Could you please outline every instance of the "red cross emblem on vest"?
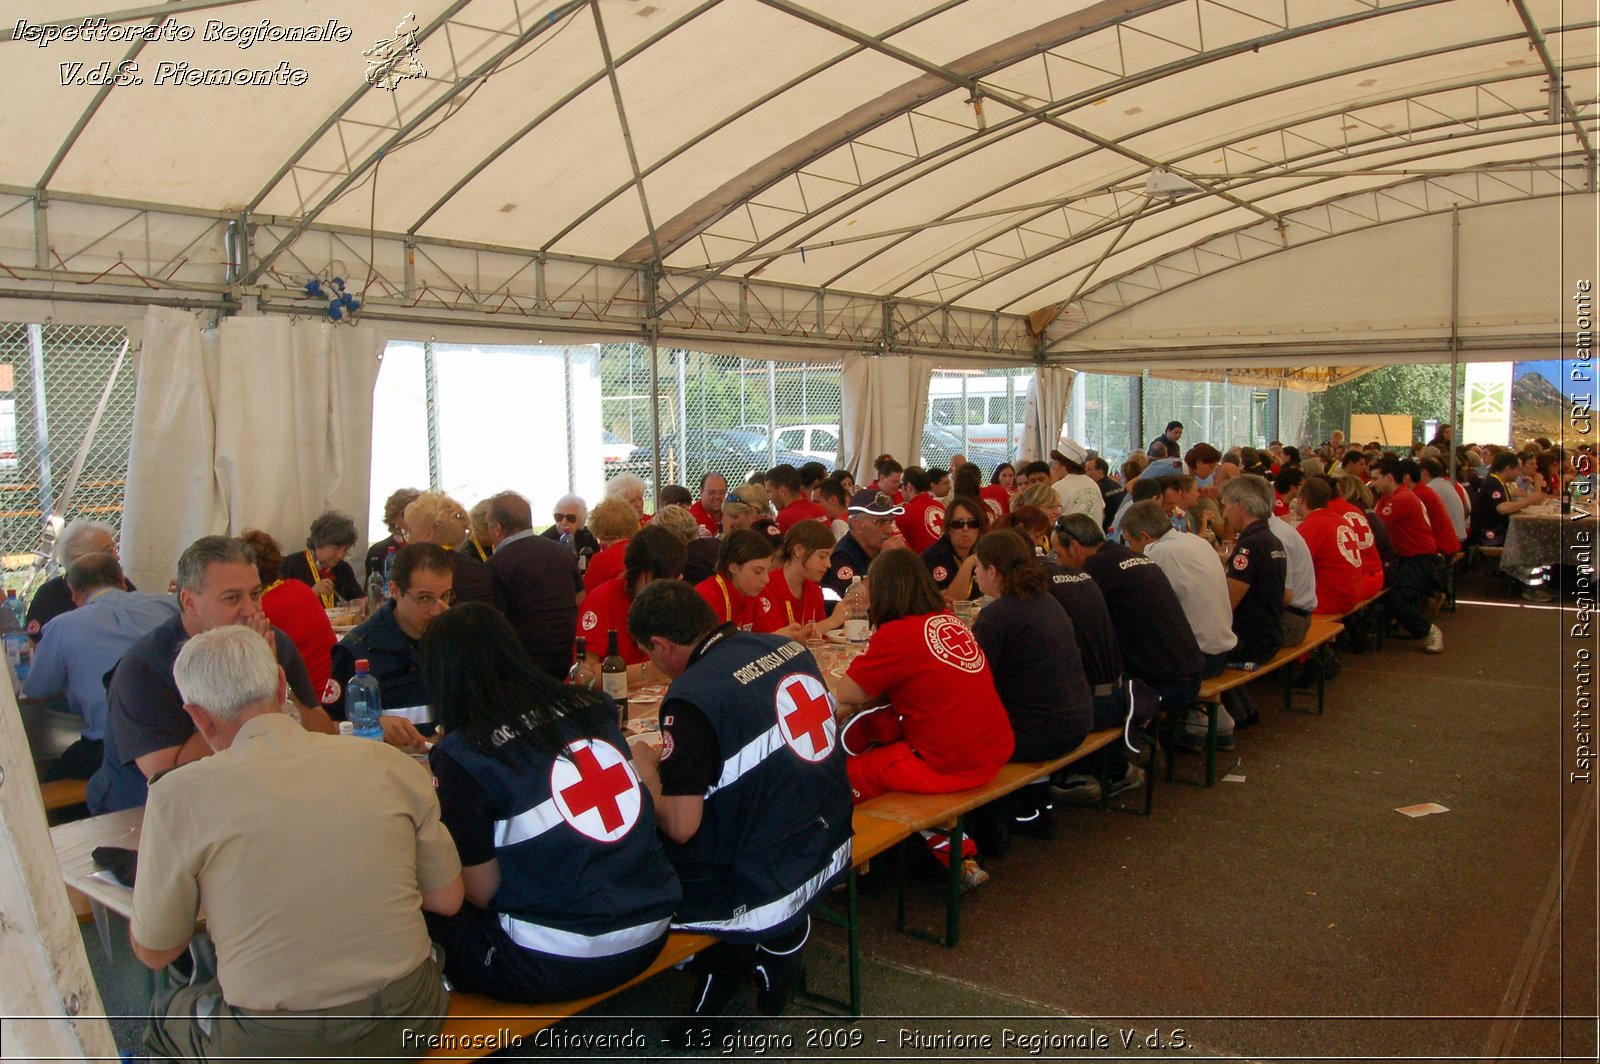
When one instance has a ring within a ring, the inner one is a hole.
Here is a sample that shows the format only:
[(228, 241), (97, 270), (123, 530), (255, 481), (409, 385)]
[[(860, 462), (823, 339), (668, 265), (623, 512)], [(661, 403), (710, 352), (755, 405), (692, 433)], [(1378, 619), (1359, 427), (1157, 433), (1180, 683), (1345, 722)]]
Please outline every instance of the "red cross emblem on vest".
[(787, 677), (779, 684), (776, 699), (777, 723), (786, 745), (804, 760), (815, 763), (825, 760), (834, 749), (837, 733), (833, 701), (824, 683), (817, 678), (801, 672)]
[(551, 790), (553, 799), (564, 820), (580, 833), (600, 841), (610, 842), (625, 836), (640, 816), (641, 802), (637, 778), (622, 753), (605, 741), (585, 739), (569, 743), (564, 756), (556, 758), (551, 769)]

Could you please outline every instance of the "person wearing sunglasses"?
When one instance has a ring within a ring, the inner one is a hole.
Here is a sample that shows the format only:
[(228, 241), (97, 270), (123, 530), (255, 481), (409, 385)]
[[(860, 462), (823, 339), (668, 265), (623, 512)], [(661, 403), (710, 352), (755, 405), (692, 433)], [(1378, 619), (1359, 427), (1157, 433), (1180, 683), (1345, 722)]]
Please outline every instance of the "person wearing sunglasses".
[(974, 549), (981, 535), (988, 531), (988, 507), (971, 497), (958, 495), (947, 504), (944, 511), (943, 534), (932, 546), (922, 552), (921, 557), (935, 583), (947, 601), (963, 601), (979, 597), (980, 593), (975, 577), (977, 560)]
[(399, 549), (391, 569), (390, 600), (333, 647), (330, 679), (322, 693), (322, 706), (333, 720), (344, 720), (344, 693), (358, 660), (368, 661), (370, 674), (378, 681), (384, 714), (404, 718), (426, 735), (433, 730), (433, 715), (420, 673), (420, 642), (433, 620), (445, 612), (454, 600), (454, 572), (450, 553), (434, 543), (411, 543)]
[(589, 514), (587, 503), (580, 495), (568, 494), (562, 496), (555, 504), (552, 514), (552, 526), (540, 534), (544, 538), (559, 542), (575, 555), (580, 553), (587, 547), (592, 555), (599, 552), (601, 547), (593, 532), (586, 526)]

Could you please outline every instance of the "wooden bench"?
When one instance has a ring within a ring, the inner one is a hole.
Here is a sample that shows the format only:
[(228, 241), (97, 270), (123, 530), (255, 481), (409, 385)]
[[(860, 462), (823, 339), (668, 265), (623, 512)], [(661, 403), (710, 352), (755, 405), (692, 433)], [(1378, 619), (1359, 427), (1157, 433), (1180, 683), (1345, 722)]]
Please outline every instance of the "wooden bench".
[[(1077, 748), (1062, 757), (1042, 762), (1014, 762), (1006, 764), (988, 783), (971, 789), (943, 794), (917, 794), (894, 791), (868, 800), (858, 807), (858, 812), (903, 824), (912, 832), (934, 829), (948, 830), (950, 859), (948, 864), (945, 931), (942, 938), (913, 930), (912, 934), (925, 937), (953, 949), (958, 944), (962, 883), (960, 855), (965, 834), (965, 818), (968, 813), (1034, 783), (1047, 780), (1053, 773), (1122, 739), (1122, 728), (1111, 728), (1091, 733)], [(904, 875), (900, 876), (896, 928), (906, 932)], [(1154, 765), (1146, 774), (1144, 815), (1148, 815), (1153, 807)]]
[(87, 780), (62, 779), (40, 784), (41, 795), (47, 816), (59, 810), (86, 803)]
[[(1345, 628), (1339, 622), (1323, 616), (1313, 616), (1307, 635), (1299, 645), (1281, 650), (1272, 658), (1251, 671), (1229, 669), (1202, 682), (1197, 699), (1207, 718), (1207, 731), (1204, 748), (1205, 760), (1205, 788), (1213, 787), (1216, 778), (1217, 725), (1222, 693), (1245, 685), (1278, 670), (1308, 653), (1317, 652), (1336, 638)], [(1324, 712), (1325, 686), (1325, 669), (1317, 684), (1317, 713)], [(1286, 707), (1292, 707), (1293, 677), (1288, 675), (1286, 685)], [(1167, 779), (1173, 779), (1173, 759), (1168, 758)]]
[[(487, 1056), (510, 1045), (513, 1038), (524, 1038), (581, 1012), (682, 962), (718, 942), (714, 936), (676, 932), (670, 935), (659, 956), (646, 970), (625, 983), (597, 995), (568, 1002), (528, 1005), (505, 1002), (483, 995), (452, 990), (439, 1045), (430, 1049), (423, 1059), (470, 1059)], [(847, 909), (843, 917), (827, 907), (825, 898), (816, 908), (817, 915), (847, 927), (850, 997), (844, 1001), (823, 997), (804, 990), (797, 996), (812, 1004), (848, 1009), (851, 1015), (860, 1015), (861, 1002), (857, 896), (857, 875), (871, 860), (910, 836), (909, 826), (857, 811), (853, 816), (852, 865), (846, 881)]]

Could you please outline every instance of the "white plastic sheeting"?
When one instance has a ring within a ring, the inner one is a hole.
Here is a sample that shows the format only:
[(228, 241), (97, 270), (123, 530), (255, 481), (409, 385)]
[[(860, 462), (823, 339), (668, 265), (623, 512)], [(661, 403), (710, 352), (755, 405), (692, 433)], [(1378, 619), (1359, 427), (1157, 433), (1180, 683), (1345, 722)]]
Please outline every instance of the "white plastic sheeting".
[(136, 585), (166, 587), (181, 549), (201, 535), (260, 528), (272, 533), (289, 552), (300, 547), (312, 519), (328, 508), (359, 516), (366, 511), (371, 461), (372, 399), (382, 342), (372, 330), (267, 318), (234, 318), (204, 332), (192, 314), (152, 307), (143, 329), (122, 539), (124, 565)]
[(874, 459), (883, 453), (897, 456), (905, 465), (920, 462), (922, 429), (926, 419), (927, 395), (933, 367), (924, 358), (897, 356), (869, 357), (846, 355), (842, 363), (841, 412), (843, 439), (843, 467), (851, 470), (860, 485), (874, 478)]

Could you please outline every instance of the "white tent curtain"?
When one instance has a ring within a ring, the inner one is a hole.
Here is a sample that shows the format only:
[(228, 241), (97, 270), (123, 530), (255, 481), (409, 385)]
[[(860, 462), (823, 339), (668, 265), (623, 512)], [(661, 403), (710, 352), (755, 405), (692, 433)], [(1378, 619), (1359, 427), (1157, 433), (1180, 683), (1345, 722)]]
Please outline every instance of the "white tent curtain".
[(146, 318), (139, 367), (123, 536), (124, 561), (131, 578), (142, 587), (165, 588), (183, 548), (200, 535), (264, 528), (291, 551), (302, 545), (311, 519), (330, 508), (355, 516), (366, 514), (371, 460), (372, 398), (383, 341), (373, 329), (270, 318), (230, 318), (203, 332), (193, 315), (153, 307)]
[(905, 465), (919, 461), (922, 429), (926, 416), (929, 386), (934, 366), (926, 359), (912, 356), (877, 356), (845, 355), (842, 361), (841, 406), (844, 464), (862, 484), (873, 478), (872, 460), (882, 453), (892, 454)]
[(1042, 460), (1058, 445), (1068, 413), (1071, 393), (1076, 372), (1064, 366), (1045, 365), (1038, 368), (1028, 388), (1024, 429), (1019, 450), (1019, 462)]

